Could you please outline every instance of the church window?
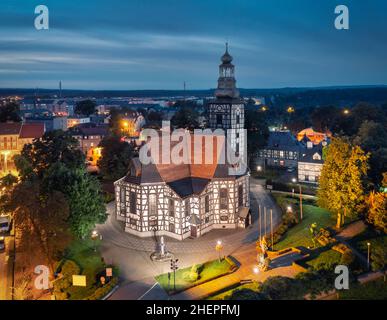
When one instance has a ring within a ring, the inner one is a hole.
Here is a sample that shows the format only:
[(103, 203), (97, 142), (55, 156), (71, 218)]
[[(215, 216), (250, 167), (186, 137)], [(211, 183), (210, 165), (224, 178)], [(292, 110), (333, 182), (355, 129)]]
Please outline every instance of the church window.
[(221, 188), (220, 191), (220, 209), (227, 209), (228, 207), (228, 193), (227, 188)]
[(150, 194), (149, 197), (148, 202), (149, 200), (149, 216), (155, 216), (157, 214), (157, 210), (156, 195), (154, 194)]

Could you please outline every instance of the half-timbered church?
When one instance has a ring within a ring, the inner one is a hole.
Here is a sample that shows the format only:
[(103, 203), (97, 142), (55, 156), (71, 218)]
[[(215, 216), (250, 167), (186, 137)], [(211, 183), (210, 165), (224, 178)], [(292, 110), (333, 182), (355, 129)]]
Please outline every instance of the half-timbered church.
[[(124, 222), (126, 232), (142, 237), (159, 236), (163, 235), (182, 240), (188, 237), (198, 237), (214, 229), (234, 229), (247, 227), (251, 222), (249, 191), (249, 173), (247, 169), (237, 174), (230, 173), (230, 165), (220, 154), (230, 145), (223, 139), (217, 139), (214, 146), (205, 144), (199, 148), (195, 147), (193, 143), (194, 139), (183, 139), (186, 149), (190, 149), (190, 162), (177, 164), (169, 163), (154, 163), (144, 164), (137, 158), (132, 159), (127, 175), (115, 182), (116, 211), (117, 219)], [(244, 102), (239, 95), (234, 74), (234, 66), (226, 44), (226, 51), (222, 57), (219, 72), (218, 86), (214, 99), (208, 102), (209, 124), (210, 129), (224, 129), (230, 137), (231, 148), (237, 154), (244, 152), (246, 140), (244, 128)], [(213, 162), (199, 161), (192, 161), (199, 156), (203, 160), (206, 152), (212, 153)], [(202, 141), (207, 141), (204, 133)], [(186, 135), (193, 135), (187, 131)]]

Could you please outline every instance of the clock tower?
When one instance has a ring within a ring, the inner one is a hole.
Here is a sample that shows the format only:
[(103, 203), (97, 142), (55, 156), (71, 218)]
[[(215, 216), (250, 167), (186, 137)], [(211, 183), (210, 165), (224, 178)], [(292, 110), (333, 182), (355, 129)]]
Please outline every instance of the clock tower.
[(215, 91), (215, 98), (209, 101), (207, 105), (209, 117), (209, 126), (212, 130), (219, 129), (223, 129), (227, 135), (232, 148), (237, 156), (246, 156), (245, 151), (247, 141), (244, 126), (244, 100), (240, 96), (239, 91), (236, 86), (236, 81), (234, 75), (234, 71), (235, 67), (232, 63), (233, 58), (228, 51), (228, 45), (226, 42), (226, 50), (221, 59), (221, 63), (219, 66), (219, 72), (218, 85)]

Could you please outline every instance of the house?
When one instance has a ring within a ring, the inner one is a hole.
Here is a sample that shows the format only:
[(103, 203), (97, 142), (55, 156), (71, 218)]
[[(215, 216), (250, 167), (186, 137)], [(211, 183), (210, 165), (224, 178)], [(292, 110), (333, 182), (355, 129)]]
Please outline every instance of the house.
[(320, 176), (323, 165), (322, 144), (314, 146), (312, 142), (308, 142), (307, 147), (301, 154), (298, 163), (298, 182), (312, 183), (317, 184)]
[(296, 168), (297, 164), (300, 154), (304, 148), (302, 144), (292, 135), (290, 131), (286, 130), (280, 131), (270, 131), (267, 143), (263, 149), (259, 150), (256, 156), (255, 164), (258, 166), (265, 167), (267, 166), (272, 167), (291, 167)]
[(108, 131), (108, 127), (105, 125), (84, 124), (76, 126), (71, 129), (72, 136), (79, 141), (79, 146), (82, 151), (85, 155), (87, 160), (93, 165), (96, 165), (101, 156), (101, 149), (99, 145), (102, 139), (107, 135)]
[(320, 144), (323, 141), (327, 140), (331, 135), (331, 133), (330, 132), (324, 133), (318, 132), (313, 130), (313, 128), (308, 128), (301, 130), (297, 135), (297, 140), (300, 141), (307, 139), (307, 140), (312, 141), (313, 144), (316, 145)]
[(0, 123), (0, 170), (4, 173), (8, 173), (9, 171), (14, 169), (14, 165), (13, 158), (15, 155), (20, 154), (25, 144), (32, 143), (34, 139), (38, 139), (42, 137), (45, 131), (44, 124), (40, 123), (24, 123), (21, 122), (17, 123)]

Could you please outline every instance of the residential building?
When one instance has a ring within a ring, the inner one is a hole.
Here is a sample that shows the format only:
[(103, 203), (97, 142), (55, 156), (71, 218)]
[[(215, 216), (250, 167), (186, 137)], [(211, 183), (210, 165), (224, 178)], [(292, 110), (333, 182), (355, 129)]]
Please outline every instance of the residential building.
[(32, 143), (34, 139), (37, 139), (42, 137), (45, 131), (44, 124), (40, 123), (24, 123), (21, 122), (17, 123), (0, 123), (0, 168), (3, 173), (7, 173), (9, 171), (14, 169), (13, 157), (21, 152), (25, 144)]

